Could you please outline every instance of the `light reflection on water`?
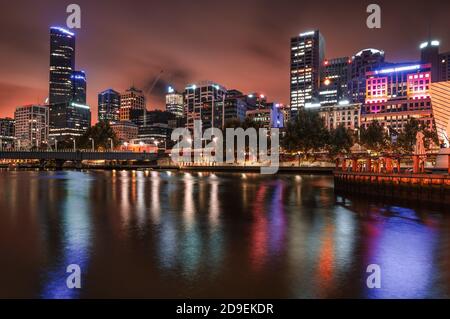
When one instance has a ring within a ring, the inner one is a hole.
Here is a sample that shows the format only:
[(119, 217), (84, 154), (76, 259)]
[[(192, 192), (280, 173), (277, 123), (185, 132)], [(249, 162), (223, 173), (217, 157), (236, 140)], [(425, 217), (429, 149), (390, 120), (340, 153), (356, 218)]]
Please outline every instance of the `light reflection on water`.
[[(228, 174), (133, 171), (50, 172), (0, 171), (0, 277), (0, 297), (84, 298), (101, 297), (225, 297), (326, 298), (333, 297), (400, 298), (449, 297), (449, 214), (426, 208), (407, 208), (334, 195), (332, 178), (327, 176), (288, 175), (266, 176), (251, 174)], [(66, 289), (66, 267), (70, 264), (79, 264), (83, 273), (81, 290)], [(366, 269), (369, 264), (380, 264), (382, 272), (382, 289), (368, 289), (366, 285)]]

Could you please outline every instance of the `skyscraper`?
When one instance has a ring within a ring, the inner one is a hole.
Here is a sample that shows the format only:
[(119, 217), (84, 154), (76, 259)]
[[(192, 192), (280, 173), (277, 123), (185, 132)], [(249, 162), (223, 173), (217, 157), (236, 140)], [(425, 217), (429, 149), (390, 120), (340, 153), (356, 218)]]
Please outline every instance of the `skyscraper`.
[(439, 50), (439, 41), (435, 40), (432, 40), (421, 43), (420, 47), (421, 53), (421, 62), (425, 64), (431, 64), (431, 78), (432, 82), (436, 82), (440, 81), (440, 74), (439, 69), (440, 71)]
[(122, 93), (120, 99), (120, 106), (119, 115), (120, 121), (131, 121), (137, 125), (142, 124), (143, 118), (145, 114), (146, 108), (146, 100), (143, 91), (139, 90), (135, 87), (131, 87), (131, 88)]
[(75, 67), (75, 34), (65, 29), (58, 27), (50, 27), (50, 66), (49, 89), (49, 104), (70, 102), (73, 94), (71, 77)]
[(210, 81), (205, 81), (199, 83), (190, 85), (186, 87), (184, 97), (185, 95), (185, 101), (184, 101), (187, 120), (186, 126), (190, 129), (194, 129), (194, 121), (199, 120), (201, 121), (203, 130), (213, 127), (220, 128), (222, 127), (222, 117), (223, 107), (227, 90), (222, 86)]
[(120, 93), (119, 93), (112, 89), (108, 89), (98, 94), (98, 121), (118, 122), (120, 118), (119, 119), (120, 101)]
[(366, 73), (382, 67), (384, 66), (385, 56), (383, 51), (371, 48), (360, 51), (352, 57), (352, 62), (350, 66), (349, 73), (348, 94), (351, 101), (355, 103), (364, 103), (366, 95)]
[(308, 103), (312, 102), (314, 97), (318, 98), (318, 94), (320, 79), (320, 68), (324, 60), (325, 42), (323, 37), (319, 31), (315, 30), (302, 33), (298, 36), (291, 38), (291, 56), (290, 79), (290, 102), (292, 113), (295, 114)]
[(450, 52), (448, 52), (440, 54), (439, 58), (440, 62), (440, 81), (450, 81)]
[(87, 93), (87, 90), (86, 75), (84, 71), (73, 71), (71, 76), (72, 94), (72, 102), (85, 105), (87, 101), (86, 97)]
[(323, 62), (321, 69), (321, 76), (319, 94), (319, 101), (322, 106), (334, 105), (343, 99), (347, 97), (348, 93), (347, 91), (349, 68), (351, 61), (350, 57), (342, 57), (340, 58), (330, 59)]
[(166, 111), (171, 113), (175, 115), (178, 119), (184, 117), (184, 101), (183, 94), (177, 92), (171, 87), (169, 87), (166, 96)]

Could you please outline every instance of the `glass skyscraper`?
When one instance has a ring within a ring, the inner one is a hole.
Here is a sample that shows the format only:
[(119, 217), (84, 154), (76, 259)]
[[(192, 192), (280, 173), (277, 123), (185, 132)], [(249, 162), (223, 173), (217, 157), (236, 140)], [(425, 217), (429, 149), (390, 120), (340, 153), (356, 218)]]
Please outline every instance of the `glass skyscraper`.
[(119, 114), (120, 106), (121, 102), (120, 93), (112, 89), (108, 89), (98, 94), (98, 121), (118, 122), (120, 119)]

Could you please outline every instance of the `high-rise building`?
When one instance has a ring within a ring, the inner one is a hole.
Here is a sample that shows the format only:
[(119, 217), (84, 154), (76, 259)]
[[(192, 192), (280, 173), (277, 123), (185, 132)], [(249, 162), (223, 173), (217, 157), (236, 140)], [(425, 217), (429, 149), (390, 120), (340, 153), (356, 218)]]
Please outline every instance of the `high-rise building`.
[(302, 33), (298, 36), (291, 38), (291, 44), (290, 48), (291, 52), (290, 81), (290, 104), (293, 115), (295, 114), (308, 103), (312, 103), (314, 98), (318, 98), (318, 93), (320, 82), (320, 68), (324, 59), (325, 45), (325, 41), (320, 32), (317, 30)]
[(204, 130), (212, 127), (221, 128), (222, 126), (222, 117), (223, 107), (227, 91), (224, 87), (208, 80), (200, 83), (190, 85), (186, 87), (184, 95), (185, 97), (184, 106), (186, 117), (186, 127), (190, 129), (194, 129), (194, 121), (198, 120), (201, 121), (203, 131)]
[(15, 129), (16, 147), (27, 149), (30, 149), (36, 147), (40, 147), (48, 143), (49, 131), (49, 110), (48, 106), (34, 105), (26, 105), (28, 106), (17, 107), (14, 115), (15, 125)]
[(138, 136), (138, 126), (134, 123), (130, 121), (118, 121), (120, 122), (112, 123), (111, 126), (112, 130), (114, 131), (116, 135), (120, 142), (124, 143), (128, 143), (132, 140), (137, 138)]
[(89, 105), (80, 104), (73, 102), (68, 103), (63, 103), (51, 104), (49, 108), (50, 110), (50, 137), (59, 140), (63, 140), (68, 137), (79, 136), (83, 135), (91, 125), (91, 113)]
[(349, 100), (355, 103), (364, 103), (366, 95), (366, 73), (376, 69), (382, 68), (384, 66), (385, 56), (384, 52), (380, 50), (374, 49), (366, 49), (360, 51), (352, 57), (352, 61), (349, 67), (349, 73), (348, 94)]
[(421, 43), (420, 47), (421, 53), (421, 63), (426, 64), (431, 64), (431, 78), (432, 82), (436, 82), (440, 81), (440, 74), (439, 48), (440, 43), (436, 40), (432, 40)]
[(116, 122), (120, 119), (119, 115), (120, 105), (120, 93), (112, 89), (108, 89), (98, 94), (98, 121)]
[(71, 76), (72, 88), (72, 98), (71, 102), (72, 102), (85, 105), (87, 102), (87, 86), (86, 75), (84, 71), (73, 71)]
[(255, 99), (256, 94), (246, 95), (240, 91), (232, 89), (234, 90), (228, 90), (225, 99), (225, 108), (224, 112), (225, 118), (225, 122), (226, 122), (232, 119), (239, 119), (242, 123), (245, 119), (247, 111), (256, 109), (258, 104), (256, 97)]
[(49, 104), (62, 103), (70, 102), (73, 96), (71, 76), (75, 68), (75, 34), (65, 29), (58, 27), (52, 27), (50, 30), (50, 66), (49, 89)]
[(135, 87), (131, 87), (131, 88), (122, 93), (120, 98), (120, 102), (119, 117), (120, 121), (130, 121), (138, 125), (142, 125), (143, 118), (146, 112), (146, 99), (143, 92)]
[(367, 73), (366, 92), (366, 100), (361, 112), (362, 113), (361, 126), (367, 127), (371, 122), (376, 120), (392, 134), (402, 131), (406, 123), (412, 118), (416, 119), (429, 129), (433, 129), (433, 121), (430, 94), (431, 76), (431, 65), (427, 64), (423, 65), (419, 64), (404, 64), (375, 70)]
[(176, 92), (173, 87), (169, 87), (166, 96), (166, 111), (169, 112), (173, 114), (178, 118), (180, 118), (184, 117), (184, 99), (183, 94)]
[(14, 119), (10, 118), (0, 118), (0, 149), (4, 149), (9, 147), (9, 148), (14, 146), (15, 127), (15, 123)]
[(440, 66), (440, 81), (450, 81), (450, 52), (448, 52), (440, 54), (439, 58)]
[(348, 82), (349, 66), (352, 60), (348, 57), (342, 57), (324, 61), (321, 70), (321, 77), (319, 93), (319, 101), (322, 106), (331, 105), (336, 105), (340, 101), (347, 98), (348, 92), (347, 88)]

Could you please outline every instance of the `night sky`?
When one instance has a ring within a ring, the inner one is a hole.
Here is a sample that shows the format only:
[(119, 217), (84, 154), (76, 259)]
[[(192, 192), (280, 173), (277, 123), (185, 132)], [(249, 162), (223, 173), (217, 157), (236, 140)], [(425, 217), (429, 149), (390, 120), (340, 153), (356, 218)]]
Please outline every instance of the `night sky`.
[[(385, 50), (387, 60), (394, 62), (419, 60), (419, 43), (428, 38), (430, 21), (432, 37), (441, 41), (441, 51), (450, 51), (450, 2), (433, 0), (421, 1), (353, 1), (221, 0), (164, 1), (160, 0), (101, 1), (97, 0), (48, 0), (30, 1), (16, 0), (3, 3), (0, 12), (0, 71), (0, 116), (13, 116), (14, 107), (25, 104), (43, 103), (48, 94), (49, 42), (49, 27), (53, 25), (65, 26), (67, 4), (76, 3), (82, 7), (82, 28), (77, 31), (77, 47), (76, 68), (86, 71), (88, 78), (88, 103), (91, 107), (94, 123), (97, 118), (97, 93), (109, 87), (121, 91), (133, 84), (144, 89), (149, 87), (159, 72), (165, 70), (148, 103), (150, 109), (162, 109), (164, 92), (169, 82), (181, 91), (187, 83), (210, 79), (230, 89), (235, 88), (246, 92), (263, 92), (271, 100), (287, 103), (289, 98), (289, 52), (290, 37), (307, 30), (319, 28), (326, 40), (326, 57), (351, 56), (361, 49), (371, 47)], [(382, 6), (382, 28), (370, 30), (366, 26), (366, 6), (372, 2)]]

